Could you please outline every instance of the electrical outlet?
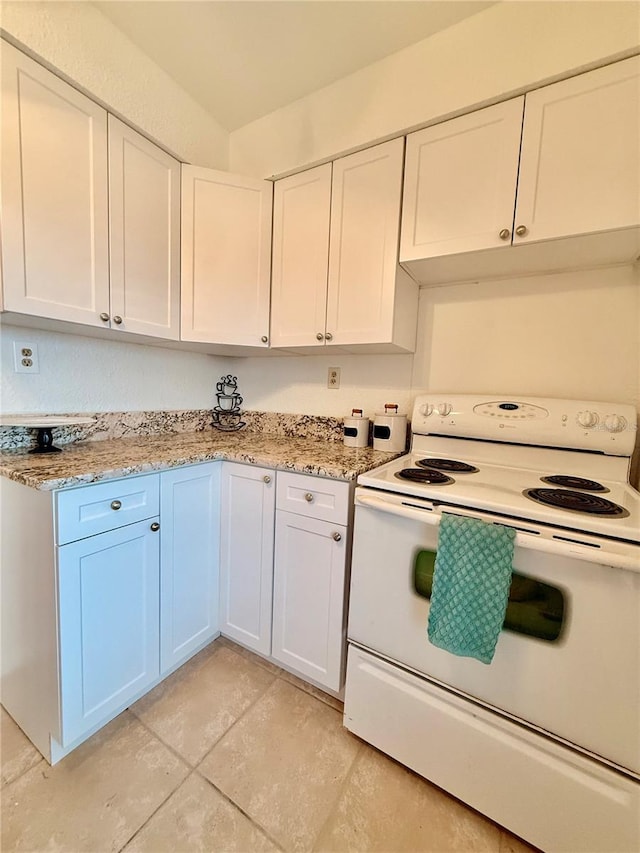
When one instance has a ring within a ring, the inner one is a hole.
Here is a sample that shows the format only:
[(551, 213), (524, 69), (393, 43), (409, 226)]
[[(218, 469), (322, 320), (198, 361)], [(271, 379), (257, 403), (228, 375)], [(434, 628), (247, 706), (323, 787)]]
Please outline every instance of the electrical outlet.
[(39, 373), (39, 362), (37, 345), (30, 343), (15, 341), (13, 342), (14, 362), (14, 370), (18, 373)]
[(329, 367), (328, 370), (327, 387), (330, 389), (339, 389), (340, 385), (340, 368), (336, 367)]

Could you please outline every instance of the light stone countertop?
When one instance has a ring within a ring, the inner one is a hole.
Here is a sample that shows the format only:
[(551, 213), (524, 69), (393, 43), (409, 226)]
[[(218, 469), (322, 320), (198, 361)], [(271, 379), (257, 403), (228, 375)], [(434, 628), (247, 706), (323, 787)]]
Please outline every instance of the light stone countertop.
[(348, 448), (338, 441), (276, 436), (253, 431), (223, 432), (210, 429), (203, 431), (84, 442), (66, 445), (60, 453), (38, 455), (29, 453), (24, 449), (3, 451), (0, 455), (0, 474), (22, 484), (45, 491), (167, 469), (183, 465), (216, 460), (226, 460), (350, 481), (359, 475), (403, 454), (375, 451), (371, 448)]

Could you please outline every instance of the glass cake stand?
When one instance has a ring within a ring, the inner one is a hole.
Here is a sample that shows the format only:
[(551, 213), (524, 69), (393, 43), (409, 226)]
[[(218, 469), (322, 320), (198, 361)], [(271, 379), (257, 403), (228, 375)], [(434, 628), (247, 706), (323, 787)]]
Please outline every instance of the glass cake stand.
[(94, 418), (85, 418), (76, 416), (28, 414), (22, 415), (6, 415), (0, 416), (0, 426), (19, 426), (32, 429), (37, 429), (36, 446), (28, 452), (33, 453), (50, 453), (61, 452), (62, 448), (56, 447), (53, 443), (52, 429), (55, 427), (71, 425), (87, 425), (95, 422)]

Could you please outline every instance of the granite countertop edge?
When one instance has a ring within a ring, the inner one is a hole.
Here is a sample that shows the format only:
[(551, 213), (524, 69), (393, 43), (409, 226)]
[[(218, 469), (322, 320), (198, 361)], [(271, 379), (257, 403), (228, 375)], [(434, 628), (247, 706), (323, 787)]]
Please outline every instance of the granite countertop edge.
[(51, 491), (140, 474), (159, 472), (181, 466), (219, 460), (236, 462), (340, 480), (352, 481), (362, 474), (405, 453), (376, 451), (371, 448), (349, 448), (338, 442), (304, 438), (286, 437), (247, 431), (219, 433), (211, 430), (191, 433), (158, 435), (68, 444), (60, 454), (30, 455), (25, 449), (0, 452), (0, 475), (40, 491)]

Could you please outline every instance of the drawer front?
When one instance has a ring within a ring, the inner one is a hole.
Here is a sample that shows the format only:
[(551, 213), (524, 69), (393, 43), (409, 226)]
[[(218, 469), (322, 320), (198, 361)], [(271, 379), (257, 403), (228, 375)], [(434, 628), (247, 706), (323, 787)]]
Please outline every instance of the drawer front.
[(151, 474), (89, 485), (74, 489), (64, 490), (57, 493), (57, 544), (61, 545), (159, 515), (159, 475)]
[(277, 472), (277, 492), (276, 505), (278, 510), (283, 510), (302, 515), (343, 525), (348, 525), (350, 502), (350, 488), (347, 482), (287, 472)]

